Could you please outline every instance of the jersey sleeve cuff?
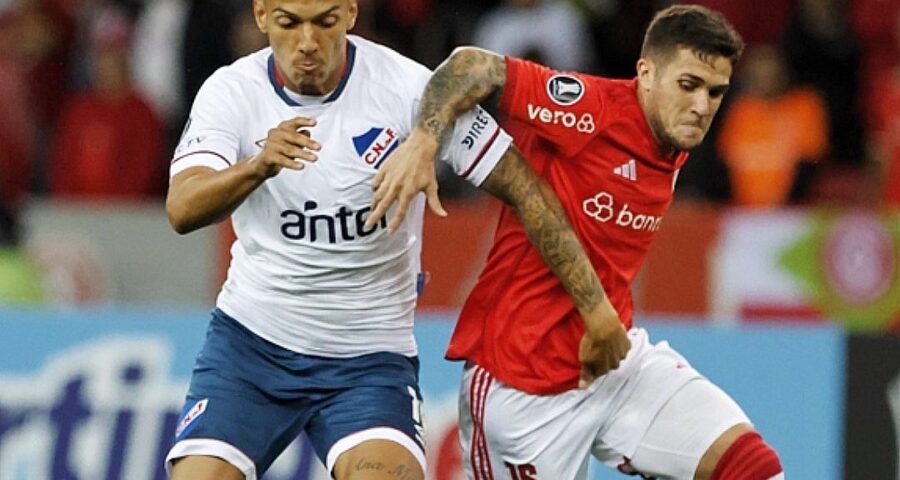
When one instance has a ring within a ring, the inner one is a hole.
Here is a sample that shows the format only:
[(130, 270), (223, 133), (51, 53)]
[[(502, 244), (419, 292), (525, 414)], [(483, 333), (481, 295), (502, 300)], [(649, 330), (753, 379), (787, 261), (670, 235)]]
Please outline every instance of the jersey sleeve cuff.
[(231, 166), (232, 162), (227, 159), (224, 155), (211, 151), (196, 151), (186, 153), (173, 159), (170, 165), (169, 176), (171, 178), (189, 168), (199, 166), (211, 168), (215, 170), (223, 170)]
[(477, 157), (462, 176), (475, 187), (480, 186), (497, 165), (512, 142), (512, 138), (501, 128), (497, 127), (490, 140), (486, 143)]

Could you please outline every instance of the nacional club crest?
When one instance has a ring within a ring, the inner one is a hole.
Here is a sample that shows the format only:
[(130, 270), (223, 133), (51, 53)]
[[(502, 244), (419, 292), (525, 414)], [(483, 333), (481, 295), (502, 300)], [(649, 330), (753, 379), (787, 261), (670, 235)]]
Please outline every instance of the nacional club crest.
[(365, 163), (377, 169), (388, 156), (400, 143), (400, 139), (398, 133), (393, 129), (389, 127), (383, 128), (377, 127), (373, 127), (365, 133), (352, 138), (355, 149)]

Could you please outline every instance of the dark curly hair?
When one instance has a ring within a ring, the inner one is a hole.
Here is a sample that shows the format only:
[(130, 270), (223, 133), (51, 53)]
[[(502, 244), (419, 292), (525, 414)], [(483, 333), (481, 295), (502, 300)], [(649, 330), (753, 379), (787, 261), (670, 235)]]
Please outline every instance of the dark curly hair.
[(642, 46), (641, 57), (646, 58), (650, 57), (667, 58), (679, 48), (689, 48), (705, 61), (710, 55), (728, 58), (734, 67), (744, 50), (744, 41), (736, 30), (721, 13), (696, 5), (674, 5), (658, 12), (648, 26)]

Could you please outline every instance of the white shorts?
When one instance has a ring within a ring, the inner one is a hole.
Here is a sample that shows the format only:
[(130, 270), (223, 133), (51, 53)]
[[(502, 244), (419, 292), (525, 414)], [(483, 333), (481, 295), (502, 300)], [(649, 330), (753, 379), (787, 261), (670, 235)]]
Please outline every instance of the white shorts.
[(567, 391), (556, 395), (531, 395), (504, 384), (476, 364), (465, 369), (460, 393), (460, 436), (467, 478), (478, 480), (530, 480), (541, 478), (560, 480), (585, 480), (590, 454), (606, 465), (624, 472), (676, 479), (691, 479), (701, 457), (717, 437), (736, 424), (749, 422), (745, 414), (731, 398), (702, 376), (665, 342), (650, 344), (645, 329), (633, 329), (628, 333), (632, 348), (618, 368), (598, 379), (588, 389)]

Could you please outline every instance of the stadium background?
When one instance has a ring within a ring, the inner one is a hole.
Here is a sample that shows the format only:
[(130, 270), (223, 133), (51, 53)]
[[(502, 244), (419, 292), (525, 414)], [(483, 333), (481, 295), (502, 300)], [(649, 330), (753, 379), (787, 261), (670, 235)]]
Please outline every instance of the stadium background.
[[(163, 205), (167, 159), (196, 88), (214, 69), (265, 41), (253, 31), (248, 0), (0, 0), (0, 480), (51, 479), (162, 479), (161, 463), (215, 294), (223, 276), (231, 234), (227, 224), (179, 238), (167, 225)], [(900, 479), (900, 110), (900, 1), (891, 0), (707, 0), (698, 2), (723, 10), (750, 44), (734, 86), (706, 142), (681, 173), (674, 202), (635, 286), (638, 321), (657, 339), (666, 339), (741, 403), (782, 456), (791, 479)], [(475, 43), (552, 64), (612, 76), (631, 76), (643, 28), (662, 0), (492, 1), (362, 0), (359, 33), (385, 42), (433, 67), (456, 45)], [(452, 216), (426, 219), (424, 266), (431, 278), (421, 300), (417, 334), (421, 349), (431, 480), (461, 479), (454, 433), (457, 365), (440, 360), (455, 316), (487, 253), (498, 205), (442, 172), (442, 195)], [(265, 478), (271, 480), (324, 479), (308, 448), (298, 441)], [(593, 479), (620, 478), (598, 467)], [(758, 126), (772, 118), (785, 120), (766, 131)], [(753, 168), (759, 159), (772, 160), (770, 168)]]

